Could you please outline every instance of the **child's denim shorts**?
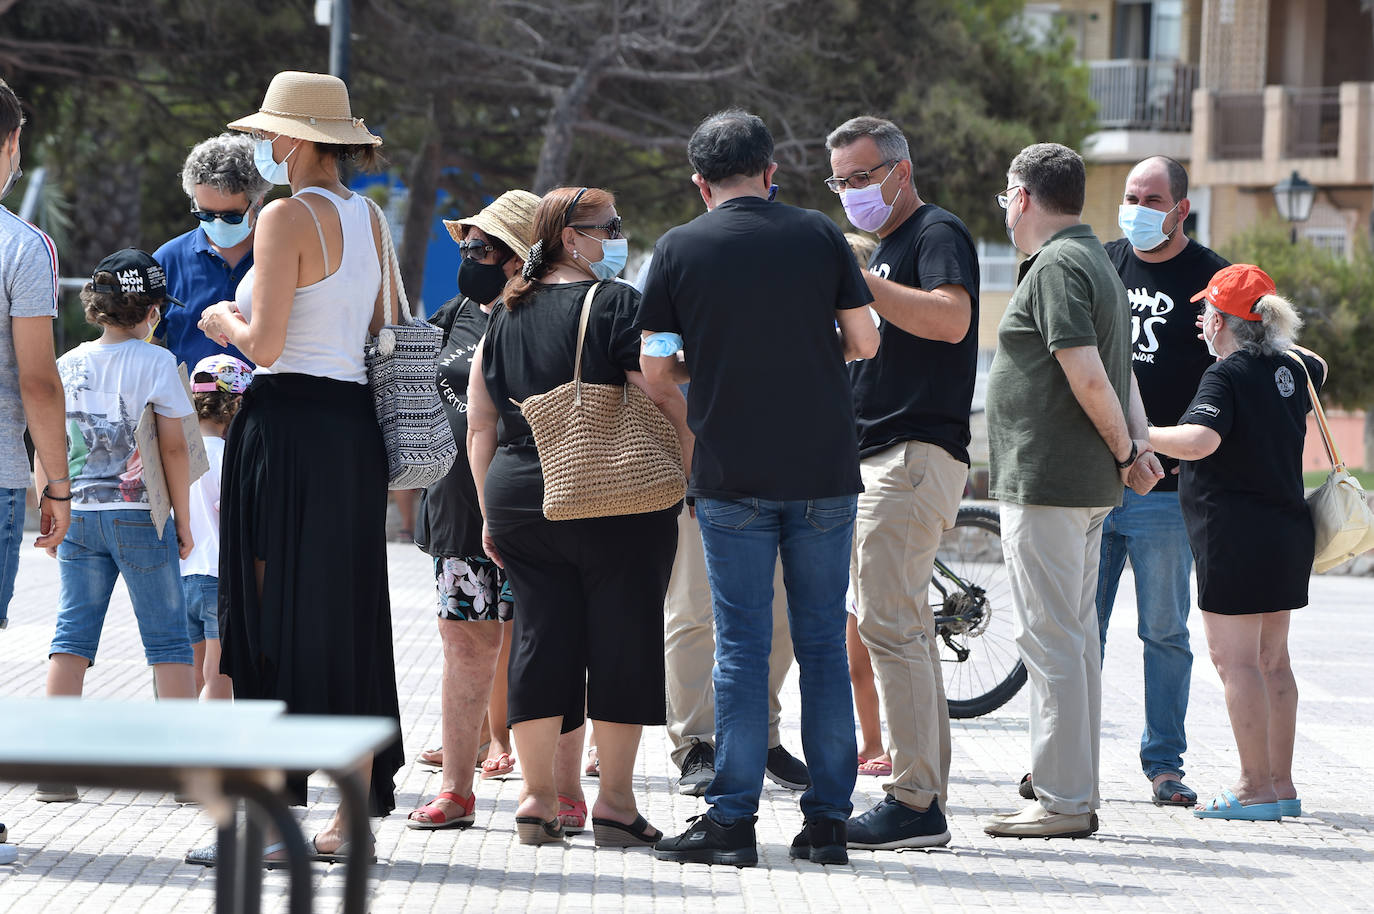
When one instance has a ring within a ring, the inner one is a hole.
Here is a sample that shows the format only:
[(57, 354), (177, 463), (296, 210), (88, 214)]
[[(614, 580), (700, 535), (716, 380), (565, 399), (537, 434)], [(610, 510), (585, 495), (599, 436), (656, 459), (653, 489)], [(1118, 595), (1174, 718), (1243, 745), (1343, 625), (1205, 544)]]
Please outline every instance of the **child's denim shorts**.
[(185, 602), (187, 627), (190, 640), (193, 645), (209, 639), (219, 639), (218, 620), (218, 580), (216, 576), (201, 574), (182, 576), (181, 581)]
[(49, 654), (65, 653), (83, 657), (93, 664), (110, 599), (117, 578), (122, 575), (132, 603), (148, 664), (194, 662), (188, 635), (175, 528), (169, 517), (160, 539), (146, 508), (91, 511), (73, 510), (70, 529), (58, 549), (61, 594), (56, 630)]

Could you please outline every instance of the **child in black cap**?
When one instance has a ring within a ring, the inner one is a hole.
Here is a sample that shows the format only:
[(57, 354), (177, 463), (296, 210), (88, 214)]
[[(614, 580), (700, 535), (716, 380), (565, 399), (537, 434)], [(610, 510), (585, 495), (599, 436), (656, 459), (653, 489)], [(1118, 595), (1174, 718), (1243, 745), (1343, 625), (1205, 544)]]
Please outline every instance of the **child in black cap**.
[[(178, 560), (191, 552), (188, 450), (180, 419), (194, 412), (171, 353), (146, 341), (168, 296), (162, 268), (146, 252), (127, 248), (103, 259), (80, 295), (88, 322), (104, 331), (96, 341), (84, 343), (62, 356), (57, 362), (65, 393), (69, 443), (67, 471), (36, 466), (39, 487), (49, 478), (71, 475), (72, 523), (64, 542), (54, 550), (59, 561), (60, 604), (47, 681), (47, 695), (81, 695), (86, 670), (93, 663), (115, 578), (124, 577), (149, 663), (154, 666), (157, 695), (162, 698), (192, 698), (195, 694)], [(155, 416), (160, 461), (166, 478), (174, 520), (159, 533), (152, 520), (135, 430), (149, 403)], [(39, 785), (37, 799), (48, 802), (75, 801), (78, 795), (71, 785)]]

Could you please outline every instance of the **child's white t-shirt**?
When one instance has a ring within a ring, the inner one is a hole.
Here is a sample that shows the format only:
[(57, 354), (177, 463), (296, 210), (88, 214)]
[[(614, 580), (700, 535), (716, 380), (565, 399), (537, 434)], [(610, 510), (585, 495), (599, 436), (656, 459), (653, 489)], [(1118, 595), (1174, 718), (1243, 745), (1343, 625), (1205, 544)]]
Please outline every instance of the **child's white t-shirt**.
[(191, 554), (179, 564), (181, 576), (200, 575), (218, 576), (219, 545), (220, 497), (221, 478), (225, 443), (223, 438), (206, 434), (203, 438), (209, 465), (209, 470), (191, 485), (189, 503), (190, 526), (194, 544)]
[(74, 510), (148, 509), (149, 505), (143, 479), (143, 468), (135, 440), (135, 429), (147, 404), (152, 404), (155, 414), (173, 419), (190, 415), (194, 408), (179, 377), (173, 353), (141, 340), (132, 339), (116, 344), (84, 343), (60, 357), (57, 363), (65, 394), (69, 445), (68, 460)]

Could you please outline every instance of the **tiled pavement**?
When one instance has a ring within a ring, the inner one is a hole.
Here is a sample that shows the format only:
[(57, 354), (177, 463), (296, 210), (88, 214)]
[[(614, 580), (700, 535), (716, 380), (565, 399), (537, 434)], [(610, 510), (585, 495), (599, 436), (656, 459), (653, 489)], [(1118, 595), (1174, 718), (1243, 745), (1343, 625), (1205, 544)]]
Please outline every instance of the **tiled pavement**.
[[(1019, 804), (1013, 788), (1028, 755), (1025, 693), (991, 716), (955, 724), (950, 848), (927, 852), (855, 852), (850, 866), (823, 867), (789, 861), (786, 847), (800, 822), (794, 794), (768, 783), (760, 812), (761, 864), (752, 871), (657, 862), (645, 851), (595, 851), (588, 833), (561, 847), (526, 848), (516, 844), (512, 821), (519, 779), (479, 783), (476, 827), (466, 831), (414, 832), (403, 827), (404, 813), (437, 790), (438, 775), (407, 766), (398, 779), (399, 811), (376, 826), (380, 863), (371, 869), (372, 912), (648, 911), (717, 910), (743, 912), (951, 910), (1104, 911), (1374, 911), (1374, 639), (1369, 622), (1374, 603), (1374, 579), (1320, 578), (1313, 581), (1313, 606), (1295, 614), (1292, 647), (1301, 692), (1297, 768), (1306, 816), (1279, 824), (1198, 821), (1185, 810), (1154, 808), (1136, 760), (1142, 713), (1139, 648), (1133, 632), (1129, 585), (1122, 587), (1105, 670), (1101, 831), (1094, 840), (1020, 841), (984, 837), (980, 817)], [(17, 864), (0, 867), (0, 912), (203, 912), (213, 909), (213, 873), (181, 862), (184, 851), (212, 837), (212, 823), (194, 807), (174, 805), (170, 795), (87, 789), (79, 804), (40, 805), (27, 785), (0, 784), (0, 813), (20, 851)], [(439, 648), (431, 610), (432, 581), (427, 560), (414, 548), (394, 544), (390, 549), (397, 666), (407, 755), (436, 742), (439, 722)], [(23, 558), (9, 629), (0, 633), (0, 695), (41, 695), (56, 598), (55, 563), (30, 549)], [(1220, 690), (1195, 613), (1193, 635), (1197, 651), (1189, 723), (1188, 781), (1207, 794), (1233, 777), (1236, 760)], [(150, 699), (151, 680), (121, 584), (107, 622), (100, 658), (86, 679), (90, 697)], [(703, 809), (699, 800), (677, 796), (663, 731), (651, 730), (645, 736), (636, 783), (646, 817), (669, 832)], [(343, 869), (314, 864), (317, 910), (339, 909)], [(337, 802), (337, 792), (321, 778), (313, 781), (306, 826), (319, 826)], [(286, 911), (285, 873), (266, 873), (264, 911)], [(796, 673), (785, 696), (784, 742), (798, 751)], [(861, 779), (854, 802), (862, 809), (881, 796), (877, 780)]]

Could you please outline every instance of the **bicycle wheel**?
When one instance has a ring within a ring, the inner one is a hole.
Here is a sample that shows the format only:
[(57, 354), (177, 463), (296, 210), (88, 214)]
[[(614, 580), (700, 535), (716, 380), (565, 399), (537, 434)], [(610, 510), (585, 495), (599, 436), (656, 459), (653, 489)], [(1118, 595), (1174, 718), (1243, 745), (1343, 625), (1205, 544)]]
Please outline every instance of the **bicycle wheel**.
[(1000, 541), (1000, 520), (997, 510), (966, 505), (959, 510), (955, 526), (944, 534), (937, 555), (937, 565), (930, 584), (930, 600), (937, 624), (946, 696), (951, 718), (962, 719), (984, 715), (1002, 706), (1020, 690), (1028, 678), (1013, 639), (1011, 589)]

